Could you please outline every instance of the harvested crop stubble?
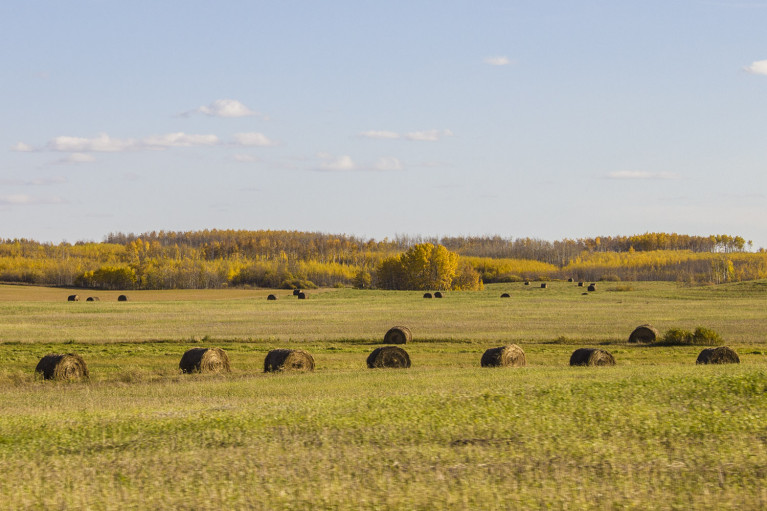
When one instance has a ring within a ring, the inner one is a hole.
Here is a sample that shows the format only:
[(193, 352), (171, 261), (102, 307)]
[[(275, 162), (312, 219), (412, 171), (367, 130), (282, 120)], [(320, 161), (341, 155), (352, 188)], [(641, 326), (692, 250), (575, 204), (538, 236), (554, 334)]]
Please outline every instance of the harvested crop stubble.
[(312, 355), (304, 350), (282, 349), (275, 349), (267, 353), (264, 363), (264, 372), (289, 371), (301, 371), (306, 372), (313, 371), (315, 367), (315, 363)]
[(230, 363), (228, 356), (224, 350), (219, 348), (193, 348), (186, 351), (183, 355), (179, 364), (179, 367), (183, 373), (206, 372), (218, 373), (219, 372), (231, 372)]
[(728, 347), (724, 346), (713, 348), (707, 348), (700, 352), (695, 364), (719, 364), (740, 363), (739, 357), (735, 351)]
[(387, 331), (384, 337), (384, 343), (389, 344), (405, 344), (412, 341), (412, 334), (408, 327), (402, 326), (394, 326)]
[(630, 343), (651, 343), (656, 341), (661, 335), (659, 331), (653, 326), (649, 324), (644, 324), (635, 328), (630, 335), (628, 341)]
[(521, 347), (515, 344), (487, 349), (481, 357), (481, 367), (523, 367), (527, 364), (525, 354)]
[(615, 359), (608, 351), (594, 348), (579, 348), (572, 353), (569, 364), (572, 366), (611, 366), (615, 365)]
[(70, 354), (50, 354), (46, 355), (40, 360), (35, 369), (35, 373), (41, 373), (44, 379), (49, 380), (75, 380), (89, 377), (89, 373), (85, 362), (81, 355), (69, 353)]
[(411, 362), (408, 353), (403, 349), (397, 346), (386, 346), (377, 348), (371, 352), (367, 359), (367, 364), (368, 368), (410, 368)]

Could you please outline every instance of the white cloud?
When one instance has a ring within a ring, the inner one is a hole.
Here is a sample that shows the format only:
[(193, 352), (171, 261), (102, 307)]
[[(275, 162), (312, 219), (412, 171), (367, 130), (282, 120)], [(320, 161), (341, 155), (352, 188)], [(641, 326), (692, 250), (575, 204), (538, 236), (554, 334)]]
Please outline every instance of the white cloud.
[(95, 161), (96, 159), (93, 155), (85, 153), (73, 153), (63, 158), (58, 160), (53, 163), (56, 164), (75, 164), (90, 163)]
[(370, 131), (362, 132), (360, 135), (366, 138), (377, 139), (397, 139), (401, 138), (401, 135), (395, 132), (389, 131), (384, 131), (382, 130), (378, 131), (372, 130), (374, 131)]
[(260, 116), (265, 120), (269, 119), (262, 114), (249, 108), (239, 101), (231, 99), (219, 99), (212, 102), (210, 105), (198, 107), (197, 109), (181, 114), (183, 116), (187, 116), (192, 113), (201, 113), (212, 117), (233, 118), (256, 116)]
[(384, 171), (398, 171), (403, 169), (401, 162), (395, 157), (383, 157), (378, 160), (375, 166), (374, 165), (375, 170)]
[(65, 202), (60, 198), (56, 197), (50, 198), (36, 198), (26, 194), (12, 194), (10, 195), (6, 195), (0, 196), (0, 205), (24, 205), (47, 204), (59, 204)]
[(657, 172), (657, 173), (642, 171), (634, 171), (625, 170), (607, 173), (606, 177), (610, 179), (625, 180), (663, 180), (676, 179), (677, 177), (675, 174), (666, 172)]
[(212, 146), (219, 144), (218, 136), (212, 134), (204, 135), (186, 134), (181, 132), (151, 136), (142, 140), (140, 144), (149, 148), (158, 148), (162, 149), (172, 147)]
[(754, 74), (763, 75), (767, 75), (767, 60), (762, 60), (760, 61), (754, 61), (751, 65), (744, 68), (747, 72)]
[(136, 141), (132, 139), (114, 139), (105, 134), (101, 134), (93, 138), (86, 138), (66, 136), (60, 136), (55, 138), (48, 142), (46, 146), (48, 150), (63, 152), (76, 152), (80, 153), (89, 152), (120, 152), (134, 149), (136, 145)]
[(259, 161), (259, 158), (255, 156), (247, 154), (235, 154), (233, 157), (234, 160), (243, 163), (250, 163)]
[(319, 153), (318, 157), (327, 161), (320, 165), (320, 170), (331, 171), (352, 171), (358, 168), (350, 156), (346, 155), (342, 155), (337, 157), (334, 157), (326, 153)]
[(83, 153), (98, 152), (121, 152), (143, 150), (154, 150), (175, 147), (210, 146), (218, 145), (220, 141), (216, 135), (208, 134), (188, 134), (180, 132), (149, 136), (139, 140), (133, 139), (121, 139), (113, 138), (106, 134), (91, 138), (64, 136), (57, 137), (48, 142), (45, 147), (50, 151), (75, 153), (79, 155), (68, 158), (67, 163), (80, 163), (93, 161), (92, 157), (86, 155)]
[(34, 147), (29, 145), (22, 142), (19, 142), (10, 148), (12, 151), (21, 152), (31, 152), (36, 151)]
[(277, 145), (276, 143), (261, 133), (255, 132), (250, 132), (248, 133), (238, 133), (234, 134), (234, 138), (236, 145), (242, 146), (265, 147)]
[(434, 130), (420, 131), (408, 133), (404, 136), (409, 140), (418, 141), (429, 141), (431, 142), (438, 141), (441, 137), (452, 136), (453, 134), (450, 130), (444, 129), (446, 130)]
[(7, 179), (0, 179), (0, 185), (13, 186), (42, 186), (56, 184), (67, 183), (67, 178), (60, 176), (54, 176), (56, 177), (44, 178), (37, 178), (29, 180)]
[(373, 139), (403, 139), (413, 141), (426, 141), (433, 142), (447, 136), (453, 136), (452, 130), (447, 129), (439, 130), (435, 129), (429, 130), (417, 131), (401, 134), (392, 131), (378, 130), (367, 131), (360, 133), (360, 136)]
[(505, 56), (489, 56), (491, 57), (486, 57), (482, 60), (486, 64), (494, 66), (505, 66), (511, 64), (511, 62), (509, 58)]

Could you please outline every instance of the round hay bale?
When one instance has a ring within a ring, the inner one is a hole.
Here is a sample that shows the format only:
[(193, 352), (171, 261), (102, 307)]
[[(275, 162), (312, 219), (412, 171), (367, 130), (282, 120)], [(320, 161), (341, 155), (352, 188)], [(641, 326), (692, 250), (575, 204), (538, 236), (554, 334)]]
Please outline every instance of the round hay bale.
[(443, 298), (443, 296), (441, 292), (438, 291), (434, 293), (434, 298)]
[(430, 299), (432, 298), (432, 294), (428, 292), (423, 295), (423, 298)]
[(504, 298), (510, 298), (510, 294), (508, 293), (504, 293), (499, 297)]
[(530, 285), (529, 281), (525, 281), (524, 284), (525, 286), (529, 286)]
[(89, 297), (85, 300), (88, 302), (100, 301), (99, 297)]
[(394, 326), (387, 331), (384, 337), (384, 343), (389, 344), (405, 344), (412, 341), (412, 334), (408, 327), (402, 326)]
[(628, 341), (630, 343), (651, 343), (656, 341), (661, 335), (659, 331), (653, 326), (649, 324), (644, 324), (635, 328), (630, 335)]
[(45, 380), (76, 380), (89, 377), (88, 369), (84, 360), (80, 355), (71, 353), (67, 354), (50, 354), (46, 355), (40, 360), (34, 371), (41, 374)]
[(525, 354), (521, 347), (515, 344), (487, 349), (481, 357), (481, 367), (523, 367), (527, 364)]
[(79, 295), (75, 294), (73, 295), (69, 295), (67, 299), (69, 301), (79, 301), (80, 299)]
[(546, 283), (542, 283), (540, 287), (544, 289), (548, 287), (548, 284)]
[(275, 295), (271, 294), (270, 293), (267, 297), (267, 300), (277, 300), (277, 297)]
[(128, 297), (125, 295), (119, 295), (117, 300), (120, 301), (128, 301)]
[(231, 373), (230, 362), (228, 356), (224, 350), (219, 348), (193, 348), (186, 351), (183, 355), (179, 364), (179, 367), (183, 373), (208, 372), (215, 373), (224, 372)]
[(377, 348), (371, 352), (367, 359), (367, 364), (368, 368), (410, 368), (411, 362), (408, 353), (403, 349), (397, 346), (387, 346)]
[(572, 278), (568, 278), (568, 282), (570, 283), (574, 282), (574, 279)]
[(301, 291), (300, 289), (294, 289), (293, 291), (293, 295), (296, 296), (298, 296)]
[(584, 286), (584, 282), (578, 282), (578, 287), (582, 287)]
[(579, 348), (572, 353), (570, 360), (570, 366), (611, 366), (615, 365), (615, 359), (608, 351), (594, 348)]
[(739, 357), (735, 351), (730, 348), (725, 346), (703, 349), (696, 360), (696, 364), (717, 364), (740, 363)]
[(300, 292), (296, 295), (299, 300), (302, 300), (307, 298), (307, 296), (304, 292)]
[(589, 292), (593, 292), (596, 291), (596, 287), (595, 284), (590, 284), (587, 289)]
[(275, 349), (267, 353), (264, 363), (264, 372), (291, 371), (308, 372), (313, 371), (315, 367), (315, 363), (312, 355), (303, 350), (283, 349)]

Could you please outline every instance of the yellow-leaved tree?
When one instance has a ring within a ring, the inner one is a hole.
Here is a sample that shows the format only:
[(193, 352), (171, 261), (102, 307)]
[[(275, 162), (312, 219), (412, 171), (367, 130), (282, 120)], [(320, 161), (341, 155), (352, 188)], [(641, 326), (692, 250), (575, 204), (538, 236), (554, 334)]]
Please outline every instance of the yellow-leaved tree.
[(442, 245), (434, 245), (430, 243), (421, 243), (413, 246), (403, 254), (386, 258), (378, 266), (376, 270), (376, 283), (379, 288), (387, 289), (418, 290), (480, 289), (482, 285), (477, 273), (469, 264), (460, 264), (458, 254), (450, 251)]

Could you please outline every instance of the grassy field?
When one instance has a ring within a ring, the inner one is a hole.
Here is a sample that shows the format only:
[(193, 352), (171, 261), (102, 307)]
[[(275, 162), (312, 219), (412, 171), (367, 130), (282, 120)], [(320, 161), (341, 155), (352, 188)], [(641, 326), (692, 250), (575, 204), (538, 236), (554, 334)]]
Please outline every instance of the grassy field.
[[(267, 290), (129, 292), (130, 302), (117, 303), (117, 292), (92, 292), (101, 302), (65, 302), (69, 290), (0, 285), (0, 509), (765, 509), (767, 499), (767, 284), (756, 282), (713, 287), (687, 287), (669, 283), (598, 283), (596, 292), (587, 294), (572, 284), (554, 282), (547, 289), (519, 284), (495, 285), (480, 293), (448, 293), (443, 299), (424, 300), (420, 293), (341, 290), (316, 290), (303, 302), (280, 290), (277, 302), (266, 302)], [(660, 329), (704, 326), (717, 330), (743, 361), (736, 366), (695, 366), (700, 347), (650, 347), (625, 342), (634, 326), (650, 322)], [(366, 370), (365, 357), (396, 323), (410, 326), (415, 342), (406, 346), (414, 364), (410, 370)], [(43, 382), (33, 376), (34, 365), (46, 352), (81, 352), (92, 374), (85, 383)], [(234, 371), (228, 375), (180, 375), (177, 364), (183, 351), (194, 346), (220, 346), (228, 351)], [(318, 370), (309, 374), (262, 374), (264, 354), (276, 347), (300, 347), (313, 352)], [(478, 361), (484, 349), (512, 341), (524, 346), (529, 366), (523, 369), (481, 369)], [(615, 355), (618, 366), (606, 368), (570, 368), (569, 353), (580, 346), (602, 346)]]

